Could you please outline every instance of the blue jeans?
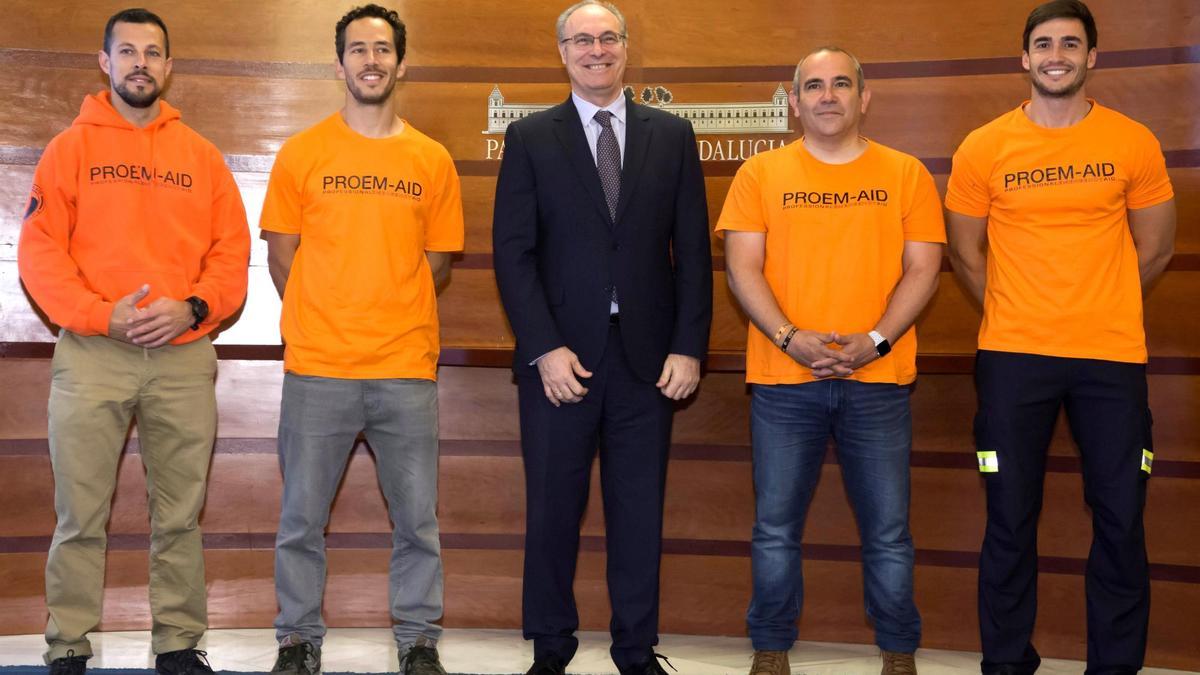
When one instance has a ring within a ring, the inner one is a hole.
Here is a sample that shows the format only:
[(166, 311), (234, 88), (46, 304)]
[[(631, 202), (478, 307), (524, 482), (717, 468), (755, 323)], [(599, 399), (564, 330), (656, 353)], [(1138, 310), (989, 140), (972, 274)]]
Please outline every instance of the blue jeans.
[(895, 385), (832, 379), (796, 385), (753, 385), (751, 417), (756, 516), (752, 539), (753, 595), (746, 619), (755, 650), (789, 650), (798, 636), (797, 622), (803, 601), (801, 541), (806, 514), (820, 473), (829, 437), (834, 439), (846, 493), (855, 513), (861, 541), (866, 613), (875, 627), (877, 646), (887, 651), (913, 653), (920, 644), (920, 617), (913, 601), (914, 548), (908, 526), (911, 425), (909, 389)]
[(438, 525), (436, 518), (438, 454), (437, 386), (434, 381), (415, 379), (374, 379), (358, 380), (301, 376), (287, 373), (284, 380), (279, 435), (279, 452), (284, 481), (281, 513), (275, 551), (275, 585), (280, 611), (274, 623), (278, 640), (292, 635), (320, 647), (327, 628), (320, 614), (326, 578), (325, 530), (331, 507), (358, 433), (363, 430), (374, 454), (380, 486), (385, 496), (393, 529), (389, 579), (389, 602), (395, 639), (402, 649), (421, 637), (437, 642), (442, 628), (433, 622), (443, 614), (443, 579)]

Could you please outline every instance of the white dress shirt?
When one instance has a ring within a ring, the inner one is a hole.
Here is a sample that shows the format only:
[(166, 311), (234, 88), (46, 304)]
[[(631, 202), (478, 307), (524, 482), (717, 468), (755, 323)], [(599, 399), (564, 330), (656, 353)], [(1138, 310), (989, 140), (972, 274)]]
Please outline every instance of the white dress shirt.
[(622, 166), (625, 154), (626, 107), (626, 99), (623, 90), (614, 102), (602, 107), (598, 106), (583, 99), (573, 92), (572, 99), (578, 112), (593, 158), (593, 162), (597, 161), (597, 144), (602, 127), (594, 118), (596, 112), (603, 109), (612, 113), (611, 124), (619, 146)]
[[(572, 92), (572, 99), (579, 114), (594, 162), (597, 162), (597, 146), (602, 127), (595, 119), (595, 114), (600, 110), (605, 110), (611, 113), (610, 123), (618, 142), (622, 168), (625, 154), (626, 100), (623, 89), (615, 101), (605, 106), (601, 107), (589, 102)], [(617, 302), (610, 302), (610, 314), (617, 314), (619, 310)]]

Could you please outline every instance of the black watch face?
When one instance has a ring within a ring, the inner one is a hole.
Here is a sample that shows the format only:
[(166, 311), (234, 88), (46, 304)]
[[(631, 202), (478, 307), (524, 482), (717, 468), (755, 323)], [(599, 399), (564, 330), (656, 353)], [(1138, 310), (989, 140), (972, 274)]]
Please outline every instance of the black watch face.
[(202, 299), (195, 296), (188, 298), (188, 302), (192, 305), (193, 313), (200, 322), (207, 318), (209, 311), (208, 304)]

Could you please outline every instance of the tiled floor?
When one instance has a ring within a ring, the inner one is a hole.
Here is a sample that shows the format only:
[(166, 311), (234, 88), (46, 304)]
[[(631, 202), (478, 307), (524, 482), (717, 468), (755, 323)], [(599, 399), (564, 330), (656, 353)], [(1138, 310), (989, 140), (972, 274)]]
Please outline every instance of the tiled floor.
[[(446, 630), (439, 648), (447, 671), (465, 673), (524, 673), (531, 661), (531, 648), (515, 630)], [(665, 635), (658, 648), (683, 675), (719, 675), (747, 673), (751, 651), (747, 638)], [(388, 629), (330, 629), (323, 650), (324, 671), (382, 672), (397, 669), (396, 653)], [(271, 629), (231, 629), (210, 631), (201, 645), (216, 670), (265, 671), (272, 666), (276, 650)], [(872, 675), (880, 671), (879, 651), (873, 646), (820, 643), (799, 643), (791, 653), (792, 673), (812, 675)], [(90, 667), (153, 667), (148, 632), (110, 632), (92, 635), (95, 657), (88, 662)], [(978, 672), (978, 653), (920, 650), (917, 659), (921, 675), (942, 675)], [(594, 632), (580, 634), (581, 646), (569, 669), (572, 674), (616, 672), (608, 656), (608, 635)], [(39, 664), (45, 645), (40, 635), (0, 636), (0, 665)], [(1045, 660), (1039, 675), (1062, 675), (1083, 673), (1082, 663), (1059, 660)], [(1144, 669), (1143, 675), (1166, 675), (1186, 672), (1161, 669)]]

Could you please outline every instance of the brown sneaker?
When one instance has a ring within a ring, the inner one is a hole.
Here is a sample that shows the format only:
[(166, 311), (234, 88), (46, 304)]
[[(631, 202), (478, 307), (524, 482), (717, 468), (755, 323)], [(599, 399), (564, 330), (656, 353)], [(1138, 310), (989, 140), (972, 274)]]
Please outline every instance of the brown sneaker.
[(913, 654), (884, 651), (881, 654), (883, 663), (881, 675), (916, 675), (917, 671)]
[(791, 674), (787, 651), (755, 651), (749, 675), (786, 675)]

